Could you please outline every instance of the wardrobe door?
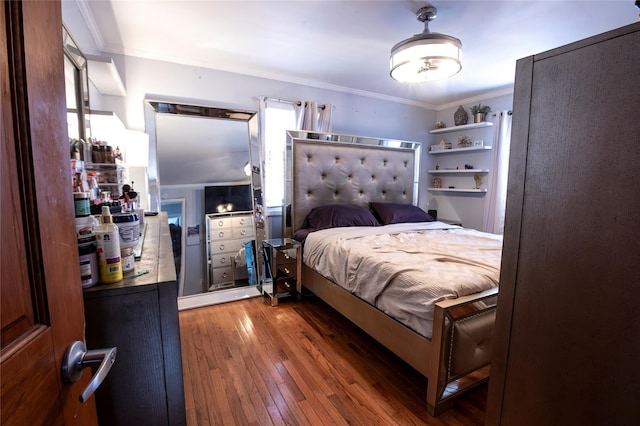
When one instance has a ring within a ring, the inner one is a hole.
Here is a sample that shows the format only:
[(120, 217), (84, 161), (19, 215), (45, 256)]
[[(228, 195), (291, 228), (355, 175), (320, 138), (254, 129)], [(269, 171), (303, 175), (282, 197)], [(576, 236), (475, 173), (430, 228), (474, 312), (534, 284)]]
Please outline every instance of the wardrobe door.
[(640, 116), (637, 109), (640, 104), (640, 27), (640, 23), (518, 61), (514, 97), (514, 117), (504, 245), (486, 424), (523, 425), (559, 424), (631, 424), (640, 417), (640, 376), (637, 359), (640, 352), (640, 222), (635, 216), (640, 209)]

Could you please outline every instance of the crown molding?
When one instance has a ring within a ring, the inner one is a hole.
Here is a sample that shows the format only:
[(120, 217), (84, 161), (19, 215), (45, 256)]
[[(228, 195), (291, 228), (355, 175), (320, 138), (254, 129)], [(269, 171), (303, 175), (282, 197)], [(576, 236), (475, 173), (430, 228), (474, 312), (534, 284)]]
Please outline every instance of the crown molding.
[(105, 45), (103, 37), (97, 25), (92, 12), (90, 9), (88, 0), (75, 0), (80, 12), (87, 27), (98, 49), (101, 51), (103, 50)]
[(448, 103), (437, 106), (436, 110), (439, 111), (446, 110), (446, 109), (459, 106), (461, 104), (469, 104), (482, 101), (488, 99), (510, 94), (514, 92), (513, 86), (506, 88), (485, 92), (480, 95), (475, 96), (467, 98), (461, 99)]

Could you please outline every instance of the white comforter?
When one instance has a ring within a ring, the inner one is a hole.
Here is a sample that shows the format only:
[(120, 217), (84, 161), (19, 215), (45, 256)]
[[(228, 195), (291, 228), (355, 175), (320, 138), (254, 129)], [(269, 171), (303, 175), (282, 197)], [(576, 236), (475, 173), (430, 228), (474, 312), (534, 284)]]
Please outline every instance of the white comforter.
[(308, 235), (304, 247), (304, 262), (325, 277), (347, 289), (374, 306), (426, 337), (431, 338), (434, 306), (439, 301), (475, 293), (498, 286), (502, 244), (502, 236), (452, 226), (439, 222), (399, 224), (376, 227), (360, 227), (336, 228), (313, 232)]

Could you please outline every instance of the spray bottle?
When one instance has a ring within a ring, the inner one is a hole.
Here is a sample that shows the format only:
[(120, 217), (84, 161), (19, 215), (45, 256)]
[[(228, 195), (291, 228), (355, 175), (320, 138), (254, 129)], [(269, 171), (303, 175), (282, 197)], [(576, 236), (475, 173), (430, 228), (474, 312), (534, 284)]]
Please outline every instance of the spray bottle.
[(123, 277), (120, 248), (120, 237), (117, 225), (113, 223), (113, 218), (111, 214), (109, 206), (102, 206), (102, 213), (100, 217), (100, 223), (95, 229), (99, 262), (99, 268), (100, 282), (104, 284), (108, 284), (121, 281)]

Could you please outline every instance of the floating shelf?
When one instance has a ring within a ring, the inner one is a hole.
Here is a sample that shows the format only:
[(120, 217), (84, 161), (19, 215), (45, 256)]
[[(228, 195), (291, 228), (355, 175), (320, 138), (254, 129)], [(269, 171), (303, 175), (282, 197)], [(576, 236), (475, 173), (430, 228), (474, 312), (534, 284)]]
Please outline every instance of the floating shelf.
[(465, 152), (478, 151), (486, 150), (490, 150), (493, 148), (490, 146), (483, 146), (481, 147), (457, 148), (448, 149), (437, 151), (429, 151), (429, 154), (441, 154)]
[(431, 174), (455, 174), (476, 173), (489, 173), (489, 169), (438, 169), (434, 169), (432, 170), (428, 170), (427, 172)]
[(493, 126), (493, 123), (485, 121), (480, 123), (474, 123), (452, 127), (439, 129), (433, 129), (428, 132), (432, 134), (444, 133), (455, 132), (478, 128), (482, 128), (489, 127)]
[(429, 191), (440, 192), (454, 192), (473, 193), (486, 193), (487, 189), (459, 188), (428, 188)]

